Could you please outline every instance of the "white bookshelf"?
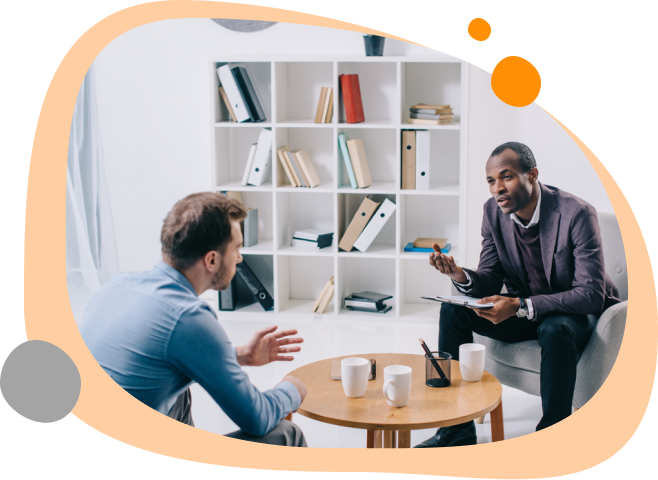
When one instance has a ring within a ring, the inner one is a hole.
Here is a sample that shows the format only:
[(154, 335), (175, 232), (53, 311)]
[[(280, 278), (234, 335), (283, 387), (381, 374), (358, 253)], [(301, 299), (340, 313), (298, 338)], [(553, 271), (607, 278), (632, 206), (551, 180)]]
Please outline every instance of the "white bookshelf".
[[(312, 316), (311, 307), (329, 278), (334, 276), (335, 296), (322, 318), (328, 319), (370, 318), (374, 320), (401, 319), (436, 321), (440, 305), (419, 298), (424, 295), (450, 294), (450, 282), (428, 265), (428, 254), (403, 253), (404, 245), (418, 237), (445, 237), (453, 245), (450, 253), (460, 265), (464, 263), (465, 223), (468, 64), (449, 56), (391, 57), (214, 57), (209, 61), (212, 142), (211, 187), (212, 191), (240, 191), (245, 205), (259, 210), (259, 244), (240, 251), (275, 300), (274, 311), (265, 312), (258, 304), (242, 307), (240, 300), (235, 312), (220, 312), (221, 315)], [(218, 93), (217, 65), (237, 62), (245, 64), (265, 110), (267, 121), (259, 123), (233, 123)], [(377, 202), (387, 198), (397, 205), (396, 211), (367, 252), (344, 252), (338, 250), (338, 243), (362, 200), (369, 194), (377, 195)], [(406, 129), (430, 130), (431, 177), (430, 190), (401, 190), (401, 131)], [(257, 142), (260, 128), (271, 128), (273, 132), (272, 180), (260, 187), (240, 185), (250, 145)], [(363, 140), (373, 183), (366, 189), (351, 189), (336, 138), (342, 132)], [(322, 183), (316, 188), (291, 187), (275, 152), (283, 145), (308, 152)], [(342, 73), (358, 73), (366, 121), (358, 124), (345, 124), (338, 77)], [(450, 104), (455, 112), (456, 124), (444, 126), (422, 126), (406, 124), (410, 106), (420, 102)], [(343, 297), (362, 289), (393, 295), (386, 303), (394, 307), (386, 314), (355, 312), (342, 308)], [(292, 231), (305, 228), (324, 228), (334, 232), (334, 244), (318, 252), (290, 246)], [(334, 88), (334, 111), (332, 123), (320, 124), (313, 123), (320, 91), (323, 86)]]

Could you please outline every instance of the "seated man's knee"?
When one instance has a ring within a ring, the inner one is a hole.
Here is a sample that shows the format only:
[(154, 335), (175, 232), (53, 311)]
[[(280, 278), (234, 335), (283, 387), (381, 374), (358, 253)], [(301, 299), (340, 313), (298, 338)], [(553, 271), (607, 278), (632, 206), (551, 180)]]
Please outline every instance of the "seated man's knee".
[(537, 331), (540, 344), (544, 344), (557, 342), (562, 343), (566, 342), (571, 343), (575, 342), (575, 334), (569, 323), (568, 317), (562, 316), (553, 316), (545, 319), (539, 327)]
[(306, 447), (307, 446), (305, 438), (303, 433), (300, 427), (296, 424), (290, 421), (283, 419), (275, 429), (276, 430), (280, 429), (281, 434), (284, 438), (284, 446), (302, 447)]

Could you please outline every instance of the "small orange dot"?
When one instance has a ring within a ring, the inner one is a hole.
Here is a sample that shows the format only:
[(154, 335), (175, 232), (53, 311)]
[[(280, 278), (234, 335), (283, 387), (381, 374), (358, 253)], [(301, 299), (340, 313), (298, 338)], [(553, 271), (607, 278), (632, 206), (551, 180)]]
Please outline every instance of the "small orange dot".
[(499, 99), (509, 105), (517, 107), (523, 107), (528, 105), (536, 99), (540, 91), (541, 85), (541, 78), (536, 68), (528, 61), (520, 57), (514, 56), (510, 56), (505, 58), (498, 63), (494, 69), (491, 80), (491, 85), (494, 92)]
[(488, 39), (491, 33), (491, 27), (487, 21), (481, 18), (476, 18), (471, 21), (468, 28), (469, 35), (474, 39), (478, 41), (483, 41)]

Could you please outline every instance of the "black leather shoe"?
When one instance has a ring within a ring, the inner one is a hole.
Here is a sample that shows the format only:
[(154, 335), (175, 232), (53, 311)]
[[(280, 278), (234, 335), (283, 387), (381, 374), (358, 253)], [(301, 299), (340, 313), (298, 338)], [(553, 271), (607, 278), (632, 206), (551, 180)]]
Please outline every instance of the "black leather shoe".
[(434, 448), (473, 445), (477, 445), (477, 435), (474, 420), (466, 423), (448, 427), (439, 428), (434, 436), (415, 446), (414, 448)]

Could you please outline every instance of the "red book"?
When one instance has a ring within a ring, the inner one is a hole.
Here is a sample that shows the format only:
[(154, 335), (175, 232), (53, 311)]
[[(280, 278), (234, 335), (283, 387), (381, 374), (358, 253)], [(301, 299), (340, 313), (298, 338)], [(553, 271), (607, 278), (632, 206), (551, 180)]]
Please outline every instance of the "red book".
[(358, 74), (344, 74), (339, 77), (340, 81), (347, 123), (359, 123), (365, 121), (363, 107), (361, 98)]

